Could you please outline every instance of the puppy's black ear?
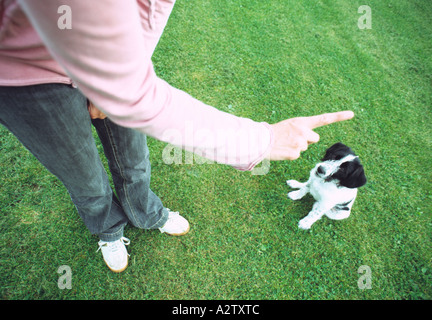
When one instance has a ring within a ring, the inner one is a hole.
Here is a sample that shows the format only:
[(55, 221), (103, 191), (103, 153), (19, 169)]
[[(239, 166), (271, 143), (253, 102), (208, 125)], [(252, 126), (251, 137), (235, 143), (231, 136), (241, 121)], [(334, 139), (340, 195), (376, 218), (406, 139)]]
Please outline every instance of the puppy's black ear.
[(355, 155), (353, 151), (347, 146), (339, 142), (327, 149), (324, 157), (321, 161), (335, 160), (339, 160), (346, 156), (350, 154)]
[(356, 161), (347, 162), (342, 164), (340, 169), (332, 176), (340, 181), (340, 185), (349, 188), (358, 188), (366, 184), (367, 180), (364, 171), (363, 167), (358, 160)]

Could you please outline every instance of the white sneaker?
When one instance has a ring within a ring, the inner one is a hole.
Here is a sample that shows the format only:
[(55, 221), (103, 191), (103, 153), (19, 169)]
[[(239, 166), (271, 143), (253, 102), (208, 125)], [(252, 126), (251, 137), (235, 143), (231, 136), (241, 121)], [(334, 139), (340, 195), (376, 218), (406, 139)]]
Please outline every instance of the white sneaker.
[(97, 251), (101, 250), (102, 252), (103, 258), (109, 269), (113, 271), (118, 273), (124, 271), (128, 265), (128, 254), (125, 245), (129, 245), (131, 241), (127, 238), (123, 237), (118, 240), (112, 242), (108, 242), (100, 240), (98, 243), (99, 247)]
[(167, 209), (169, 212), (168, 219), (164, 226), (158, 229), (163, 233), (166, 233), (175, 236), (180, 236), (185, 234), (189, 232), (190, 227), (188, 221), (177, 212), (173, 212), (168, 209)]

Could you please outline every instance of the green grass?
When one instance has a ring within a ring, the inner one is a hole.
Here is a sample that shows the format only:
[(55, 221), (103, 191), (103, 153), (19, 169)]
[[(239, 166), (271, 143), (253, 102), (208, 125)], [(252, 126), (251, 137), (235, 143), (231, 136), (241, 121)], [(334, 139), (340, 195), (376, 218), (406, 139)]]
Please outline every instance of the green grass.
[[(0, 288), (3, 299), (432, 299), (431, 205), (432, 199), (431, 149), (432, 63), (432, 2), (423, 0), (399, 1), (367, 1), (372, 10), (372, 30), (359, 30), (357, 9), (364, 1), (259, 1), (255, 0), (215, 1), (179, 0), (155, 54), (154, 63), (158, 74), (173, 85), (222, 110), (259, 121), (276, 122), (293, 116), (304, 116), (349, 109), (357, 113), (354, 120), (317, 129), (322, 138), (296, 161), (272, 163), (268, 175), (255, 176), (221, 165), (166, 165), (162, 160), (163, 143), (149, 139), (153, 169), (152, 188), (169, 208), (180, 211), (191, 223), (191, 233), (182, 237), (170, 237), (157, 232), (128, 228), (125, 235), (131, 239), (129, 268), (121, 274), (110, 273), (97, 250), (97, 239), (87, 232), (61, 183), (48, 173), (5, 128), (0, 128)], [(319, 220), (308, 232), (297, 229), (297, 223), (311, 208), (313, 200), (309, 197), (299, 202), (288, 201), (286, 179), (304, 180), (327, 147), (338, 141), (350, 145), (362, 159), (369, 181), (359, 193), (350, 218), (342, 221)], [(73, 271), (72, 290), (59, 290), (57, 268), (68, 264)], [(371, 266), (372, 290), (358, 289), (358, 268), (363, 265)]]

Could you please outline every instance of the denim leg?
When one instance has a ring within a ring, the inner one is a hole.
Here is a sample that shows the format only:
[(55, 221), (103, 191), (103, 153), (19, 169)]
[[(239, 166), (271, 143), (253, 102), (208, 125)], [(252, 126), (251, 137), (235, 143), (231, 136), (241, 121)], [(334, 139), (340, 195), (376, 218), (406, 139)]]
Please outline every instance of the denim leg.
[(135, 130), (119, 126), (107, 118), (102, 120), (98, 119), (92, 121), (97, 131), (103, 146), (105, 155), (107, 157), (115, 188), (123, 209), (128, 218), (130, 223), (136, 227), (144, 229), (155, 229), (163, 226), (168, 218), (168, 211), (164, 207), (159, 197), (150, 189), (151, 167), (149, 159), (149, 152), (146, 140), (146, 135)]
[(87, 109), (86, 99), (78, 90), (63, 84), (44, 84), (39, 85), (20, 87), (0, 87), (0, 123), (10, 130), (31, 153), (52, 173), (64, 184), (84, 223), (91, 233), (96, 234), (104, 241), (114, 241), (123, 236), (123, 229), (128, 221), (109, 184), (109, 180), (99, 157), (91, 129), (91, 122)]

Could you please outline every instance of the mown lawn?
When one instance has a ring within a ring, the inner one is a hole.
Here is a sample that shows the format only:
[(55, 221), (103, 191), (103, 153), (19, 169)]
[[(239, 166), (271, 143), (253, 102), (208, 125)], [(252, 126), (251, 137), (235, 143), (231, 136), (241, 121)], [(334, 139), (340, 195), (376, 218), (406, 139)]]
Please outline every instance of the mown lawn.
[[(127, 229), (125, 235), (131, 239), (129, 268), (121, 274), (110, 273), (97, 249), (97, 238), (90, 235), (80, 220), (62, 184), (38, 163), (7, 130), (0, 128), (0, 288), (3, 299), (432, 299), (431, 205), (432, 201), (431, 147), (432, 65), (432, 2), (423, 0), (355, 1), (342, 0), (296, 1), (220, 0), (179, 0), (154, 57), (156, 72), (171, 84), (220, 109), (237, 115), (271, 123), (295, 116), (304, 116), (349, 109), (357, 114), (353, 120), (317, 129), (322, 138), (296, 161), (272, 163), (266, 175), (251, 175), (222, 165), (208, 164), (166, 165), (161, 156), (166, 144), (149, 138), (153, 169), (152, 188), (163, 200), (166, 206), (183, 214), (191, 224), (191, 233), (182, 237), (170, 237), (155, 231)], [(321, 157), (326, 148), (338, 141), (351, 146), (362, 159), (369, 183), (360, 190), (350, 218), (342, 221), (320, 220), (308, 231), (298, 230), (297, 223), (311, 208), (313, 201), (310, 197), (294, 203), (285, 196), (290, 189), (284, 184), (287, 179), (306, 180), (310, 170)], [(73, 272), (72, 289), (59, 290), (57, 268), (67, 264)], [(356, 10), (365, 3), (372, 8), (372, 29), (359, 30), (357, 23), (360, 15)], [(371, 289), (359, 289), (359, 267), (369, 265), (371, 272)]]

